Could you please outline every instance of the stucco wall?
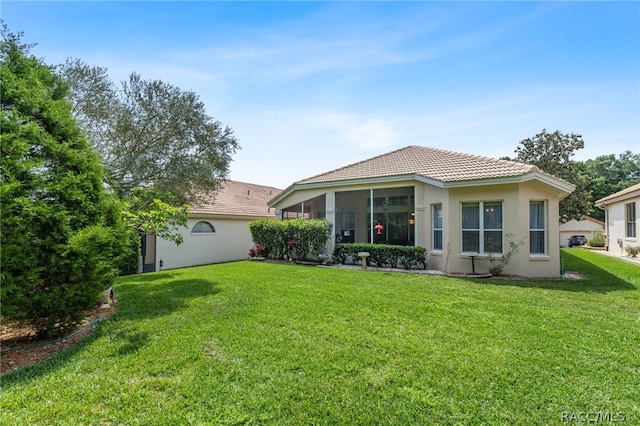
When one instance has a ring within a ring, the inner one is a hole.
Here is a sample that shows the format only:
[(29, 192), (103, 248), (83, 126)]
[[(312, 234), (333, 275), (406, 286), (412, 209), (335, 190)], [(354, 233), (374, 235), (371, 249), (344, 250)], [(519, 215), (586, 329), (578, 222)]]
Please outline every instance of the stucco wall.
[[(185, 242), (177, 247), (175, 243), (159, 238), (157, 239), (156, 258), (156, 270), (160, 270), (159, 261), (163, 261), (163, 270), (198, 265), (247, 259), (249, 250), (253, 245), (248, 225), (253, 219), (244, 219), (204, 217), (189, 218), (187, 228), (182, 229), (181, 233)], [(198, 221), (205, 221), (213, 225), (216, 233), (190, 233), (191, 229)]]
[(640, 238), (638, 238), (638, 228), (636, 231), (636, 238), (630, 238), (626, 237), (625, 207), (627, 203), (636, 202), (636, 227), (640, 222), (640, 197), (634, 197), (615, 203), (608, 205), (606, 218), (607, 224), (608, 250), (613, 253), (619, 255), (626, 255), (624, 247), (631, 246), (640, 246)]
[[(458, 188), (450, 188), (449, 209), (445, 213), (448, 218), (449, 227), (445, 231), (450, 239), (446, 255), (447, 272), (468, 273), (472, 272), (472, 262), (468, 255), (461, 252), (461, 202), (503, 201), (503, 252), (509, 248), (509, 241), (523, 242), (504, 269), (505, 274), (535, 277), (556, 277), (560, 275), (558, 216), (558, 195), (546, 186), (535, 182), (524, 182), (526, 183)], [(539, 201), (546, 201), (547, 212), (546, 255), (529, 254), (529, 204), (530, 200)], [(491, 264), (488, 255), (479, 255), (475, 260), (475, 272), (480, 273), (487, 273)]]

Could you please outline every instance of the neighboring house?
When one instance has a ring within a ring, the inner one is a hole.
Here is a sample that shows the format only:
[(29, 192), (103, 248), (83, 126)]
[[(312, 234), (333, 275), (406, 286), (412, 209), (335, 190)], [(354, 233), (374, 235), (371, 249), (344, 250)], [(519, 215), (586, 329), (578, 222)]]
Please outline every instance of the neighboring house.
[(640, 246), (640, 240), (638, 237), (638, 229), (637, 225), (640, 221), (640, 183), (600, 199), (596, 201), (595, 205), (605, 211), (605, 224), (606, 228), (605, 232), (607, 239), (607, 250), (615, 254), (624, 255), (626, 246)]
[(178, 246), (173, 242), (151, 236), (143, 246), (146, 260), (142, 262), (145, 272), (155, 270), (176, 268), (246, 259), (253, 244), (248, 224), (254, 220), (265, 218), (275, 218), (274, 210), (267, 206), (267, 201), (282, 190), (271, 187), (227, 180), (210, 200), (202, 205), (192, 206), (187, 225), (181, 232), (185, 242)]
[(419, 146), (409, 146), (404, 148), (296, 182), (269, 201), (279, 218), (304, 217), (312, 218), (325, 217), (334, 224), (334, 234), (327, 248), (330, 253), (337, 242), (367, 242), (422, 246), (428, 249), (428, 268), (457, 273), (472, 273), (472, 255), (476, 272), (487, 272), (490, 265), (489, 258), (508, 251), (511, 242), (524, 241), (505, 269), (503, 273), (534, 277), (556, 277), (560, 275), (559, 243), (559, 201), (574, 190), (573, 185), (541, 171), (535, 166)]
[(559, 225), (560, 237), (560, 245), (563, 247), (568, 247), (568, 243), (571, 236), (576, 235), (584, 235), (588, 240), (592, 239), (594, 231), (605, 232), (605, 224), (604, 222), (585, 215), (578, 221), (574, 219)]

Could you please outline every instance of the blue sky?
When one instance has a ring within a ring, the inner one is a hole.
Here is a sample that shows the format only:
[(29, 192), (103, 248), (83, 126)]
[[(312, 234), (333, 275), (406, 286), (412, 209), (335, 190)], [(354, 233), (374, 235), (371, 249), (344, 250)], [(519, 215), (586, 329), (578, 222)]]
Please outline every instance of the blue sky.
[(39, 44), (31, 51), (50, 65), (64, 62), (67, 57), (79, 58), (92, 65), (106, 66), (114, 82), (124, 80), (133, 70), (147, 79), (159, 79), (198, 93), (209, 114), (232, 128), (241, 146), (231, 166), (231, 179), (285, 188), (294, 181), (409, 145), (421, 145), (493, 157), (512, 156), (519, 142), (544, 130), (583, 134), (586, 147), (573, 158), (580, 160), (631, 150), (640, 153), (640, 2), (181, 2), (2, 2), (0, 13), (12, 32), (24, 32), (24, 41)]

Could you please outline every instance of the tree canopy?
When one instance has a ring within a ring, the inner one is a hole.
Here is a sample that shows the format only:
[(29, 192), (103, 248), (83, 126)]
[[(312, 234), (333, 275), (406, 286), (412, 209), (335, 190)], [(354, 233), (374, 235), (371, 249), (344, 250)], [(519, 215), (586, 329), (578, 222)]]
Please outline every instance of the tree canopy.
[(589, 189), (590, 178), (582, 173), (576, 163), (571, 160), (576, 150), (584, 148), (584, 142), (580, 134), (564, 134), (557, 130), (550, 134), (545, 129), (533, 137), (522, 140), (515, 151), (517, 161), (538, 166), (543, 171), (565, 180), (575, 185), (576, 189), (560, 202), (560, 221), (565, 222), (573, 219), (580, 220), (583, 215), (590, 215), (593, 210), (593, 205), (591, 193)]
[[(587, 175), (591, 178), (589, 188), (592, 194), (592, 202), (639, 183), (640, 183), (640, 154), (634, 154), (630, 151), (626, 151), (619, 155), (612, 154), (600, 156), (578, 163), (579, 168), (583, 174)], [(603, 221), (605, 215), (603, 210), (596, 208), (593, 212), (592, 216)]]
[(129, 254), (126, 244), (129, 235), (122, 221), (122, 204), (105, 189), (103, 170), (99, 158), (92, 150), (72, 117), (70, 104), (65, 98), (68, 87), (45, 63), (30, 55), (30, 45), (21, 43), (21, 34), (13, 34), (3, 27), (0, 45), (0, 101), (2, 112), (0, 116), (2, 163), (0, 170), (0, 215), (2, 238), (1, 274), (2, 317), (33, 321), (43, 334), (52, 333), (56, 324), (64, 326), (76, 320), (80, 310), (91, 306), (97, 301), (99, 293), (110, 286), (116, 274), (119, 261)]
[(227, 176), (232, 154), (240, 147), (231, 129), (208, 115), (203, 104), (195, 92), (183, 90), (160, 80), (143, 80), (140, 75), (133, 73), (118, 87), (112, 83), (105, 68), (90, 66), (79, 60), (69, 60), (59, 67), (61, 75), (70, 85), (69, 99), (73, 107), (73, 114), (99, 154), (107, 171), (109, 183), (123, 198), (129, 198), (136, 188), (152, 186), (156, 191), (170, 194), (180, 203), (195, 203), (218, 188), (220, 180)]

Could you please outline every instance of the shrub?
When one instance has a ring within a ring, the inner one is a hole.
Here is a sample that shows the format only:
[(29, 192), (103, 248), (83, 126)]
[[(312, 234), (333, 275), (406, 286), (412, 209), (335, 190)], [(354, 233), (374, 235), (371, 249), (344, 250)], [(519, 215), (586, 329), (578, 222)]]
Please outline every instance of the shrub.
[(255, 243), (253, 247), (249, 250), (249, 256), (252, 258), (257, 257), (261, 257), (264, 255), (264, 251), (263, 247), (259, 244)]
[(263, 247), (265, 255), (271, 258), (280, 259), (286, 255), (290, 258), (306, 259), (311, 255), (318, 255), (323, 251), (332, 232), (332, 223), (326, 219), (298, 219), (278, 221), (271, 219), (260, 219), (250, 223), (249, 226), (253, 241)]
[(130, 275), (138, 273), (139, 268), (141, 243), (140, 234), (132, 229), (129, 229), (126, 236), (123, 241), (124, 241), (123, 250), (117, 263), (117, 268), (120, 276)]
[(640, 252), (640, 246), (627, 246), (626, 245), (625, 250), (628, 254), (630, 256), (633, 258), (636, 258)]
[(601, 231), (594, 231), (592, 237), (588, 242), (587, 245), (591, 247), (605, 247), (605, 240), (604, 233)]
[(413, 267), (421, 267), (425, 270), (427, 265), (426, 258), (426, 248), (417, 246), (404, 246), (381, 244), (359, 243), (340, 243), (335, 246), (333, 254), (333, 258), (337, 263), (346, 264), (354, 264), (359, 260), (358, 252), (367, 252), (371, 255), (367, 258), (367, 265), (374, 264), (379, 267), (389, 266), (393, 268), (397, 268), (401, 266), (405, 269), (410, 269)]

